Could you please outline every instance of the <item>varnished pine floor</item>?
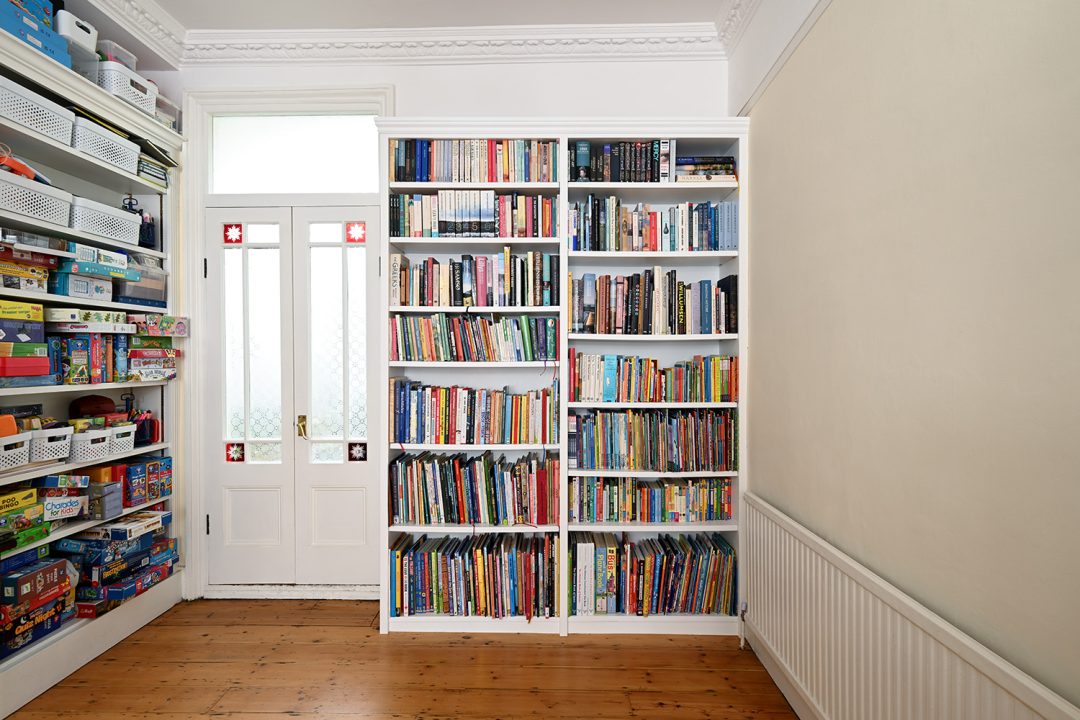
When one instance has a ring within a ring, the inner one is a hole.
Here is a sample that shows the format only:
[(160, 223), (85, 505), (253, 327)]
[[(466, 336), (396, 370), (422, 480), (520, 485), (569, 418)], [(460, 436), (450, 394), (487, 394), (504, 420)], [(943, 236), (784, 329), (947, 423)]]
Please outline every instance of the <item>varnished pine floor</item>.
[(776, 720), (796, 717), (753, 653), (739, 650), (736, 637), (585, 636), (489, 635), (455, 636), (442, 634), (378, 635), (375, 602), (323, 601), (205, 601), (180, 604), (9, 717), (13, 720), (85, 720), (105, 718), (179, 720), (218, 718), (233, 720), (315, 719), (358, 720), (473, 718), (574, 718), (604, 720), (639, 718)]

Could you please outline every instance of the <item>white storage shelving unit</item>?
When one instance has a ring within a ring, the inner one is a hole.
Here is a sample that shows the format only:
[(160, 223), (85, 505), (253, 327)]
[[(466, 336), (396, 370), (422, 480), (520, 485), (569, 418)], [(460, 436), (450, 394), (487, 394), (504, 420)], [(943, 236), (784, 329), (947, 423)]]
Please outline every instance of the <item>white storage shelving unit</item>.
[[(135, 250), (162, 259), (167, 270), (182, 245), (172, 231), (172, 219), (178, 216), (177, 195), (132, 174), (8, 120), (0, 118), (0, 141), (51, 176), (56, 185), (115, 206), (124, 195), (134, 195), (158, 220), (163, 251), (146, 250), (75, 229), (0, 210), (0, 226), (32, 232), (109, 249)], [(172, 577), (98, 619), (72, 619), (50, 635), (0, 662), (0, 716), (6, 716), (178, 602), (181, 598), (182, 570), (178, 568)], [(182, 377), (175, 382), (117, 383), (77, 386), (54, 386), (0, 389), (0, 405), (40, 403), (54, 416), (67, 418), (67, 404), (80, 394), (104, 394), (118, 401), (122, 393), (134, 393), (137, 404), (154, 410), (163, 421), (163, 441), (91, 462), (52, 462), (26, 466), (0, 475), (0, 488), (49, 474), (68, 473), (90, 466), (135, 456), (171, 451), (174, 458), (174, 498), (183, 493), (185, 474), (184, 459), (172, 437), (182, 423), (176, 401), (181, 392)], [(64, 67), (5, 32), (0, 32), (0, 62), (5, 74), (49, 92), (100, 117), (133, 136), (150, 140), (180, 159), (183, 137), (72, 71)], [(144, 313), (165, 312), (181, 314), (170, 296), (168, 311), (132, 304), (78, 299), (10, 289), (0, 289), (0, 298), (57, 306), (116, 309)], [(42, 545), (99, 523), (88, 520), (66, 524), (37, 545)], [(174, 512), (172, 531), (184, 552), (183, 520), (171, 498), (168, 505)], [(157, 503), (148, 503), (143, 507), (125, 508), (125, 515)], [(181, 276), (170, 276), (170, 290)]]
[[(382, 527), (381, 631), (596, 633), (738, 634), (740, 622), (736, 616), (701, 615), (603, 616), (568, 617), (569, 533), (575, 531), (627, 532), (634, 538), (662, 533), (721, 532), (738, 550), (742, 495), (747, 483), (745, 414), (747, 405), (747, 223), (748, 120), (736, 118), (711, 121), (580, 121), (388, 119), (379, 120), (384, 234), (380, 246), (382, 269), (380, 358), (388, 357), (388, 321), (392, 313), (439, 312), (444, 308), (389, 308), (389, 254), (397, 252), (415, 258), (484, 252), (510, 244), (513, 252), (537, 250), (560, 254), (559, 362), (503, 363), (452, 363), (383, 361), (379, 407), (388, 408), (387, 380), (391, 376), (404, 376), (430, 383), (485, 387), (528, 382), (529, 372), (538, 374), (531, 387), (542, 387), (554, 373), (559, 378), (560, 442), (557, 448), (561, 459), (560, 524), (543, 528), (515, 526), (503, 528), (401, 525), (391, 526), (386, 516)], [(438, 535), (489, 532), (538, 532), (559, 532), (559, 617), (533, 620), (442, 616), (388, 617), (389, 562), (388, 549), (399, 533)], [(739, 411), (739, 470), (724, 472), (670, 472), (568, 469), (567, 415), (588, 408), (632, 408), (668, 409), (730, 408)], [(739, 333), (719, 335), (589, 335), (570, 332), (568, 272), (578, 277), (583, 272), (625, 274), (656, 266), (705, 272), (714, 281), (730, 273), (739, 275)], [(566, 239), (570, 204), (592, 192), (602, 197), (618, 194), (625, 202), (661, 203), (739, 200), (739, 251), (683, 252), (597, 252), (569, 251)], [(569, 347), (663, 358), (664, 365), (699, 354), (737, 354), (740, 358), (739, 403), (568, 403), (568, 365), (564, 362)], [(390, 236), (388, 198), (391, 193), (428, 193), (442, 189), (499, 189), (534, 194), (556, 194), (560, 201), (557, 238), (405, 238)], [(568, 523), (569, 478), (582, 476), (660, 478), (733, 477), (733, 520), (720, 522), (665, 524), (637, 523)], [(558, 183), (406, 183), (389, 181), (389, 139), (557, 139)], [(740, 182), (666, 183), (568, 182), (569, 153), (575, 140), (611, 140), (671, 137), (738, 158)], [(389, 507), (389, 489), (385, 469), (391, 456), (403, 448), (396, 444), (378, 449), (384, 474), (382, 508)], [(544, 308), (475, 308), (470, 314), (551, 312)], [(479, 452), (498, 447), (441, 445), (434, 449)], [(739, 604), (742, 600), (743, 567), (738, 567)], [(378, 420), (386, 431), (390, 421), (385, 411)]]

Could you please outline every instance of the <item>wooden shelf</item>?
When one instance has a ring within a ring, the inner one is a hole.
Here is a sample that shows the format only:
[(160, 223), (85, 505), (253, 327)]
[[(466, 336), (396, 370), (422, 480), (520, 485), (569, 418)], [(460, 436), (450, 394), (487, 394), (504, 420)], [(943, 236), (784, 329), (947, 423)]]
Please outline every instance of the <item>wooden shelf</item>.
[(165, 308), (161, 308), (118, 302), (94, 300), (30, 291), (0, 288), (0, 297), (5, 297), (27, 302), (52, 305), (121, 310), (137, 314), (146, 313), (153, 313), (164, 314), (168, 312)]
[(32, 395), (79, 392), (95, 392), (125, 389), (133, 389), (165, 386), (169, 381), (148, 381), (142, 382), (107, 383), (76, 385), (69, 385), (65, 384), (15, 388), (0, 389), (0, 397), (23, 395)]
[(559, 531), (559, 525), (541, 525), (537, 526), (525, 525), (500, 526), (484, 525), (468, 525), (436, 524), (434, 525), (393, 525), (389, 527), (390, 532), (399, 532), (415, 534), (443, 535), (460, 534), (533, 534)]
[(0, 554), (0, 560), (20, 552), (46, 545), (59, 539), (70, 536), (102, 524), (116, 521), (126, 516), (149, 508), (160, 503), (172, 500), (173, 495), (169, 496), (128, 508), (125, 508), (121, 514), (107, 520), (82, 520), (64, 525), (56, 532), (36, 542)]
[(650, 334), (646, 335), (569, 333), (568, 340), (578, 342), (700, 342), (723, 341), (733, 341), (738, 339), (738, 335), (730, 333), (726, 334), (694, 334), (676, 335), (672, 334), (664, 335)]
[(555, 368), (559, 367), (559, 361), (552, 360), (546, 361), (504, 361), (470, 362), (408, 361), (392, 361), (388, 362), (390, 368), (429, 368), (452, 369), (458, 370), (463, 369), (491, 369), (495, 368), (516, 369)]
[(540, 193), (546, 193), (557, 192), (560, 188), (559, 182), (448, 182), (395, 182), (389, 182), (389, 189), (391, 193), (400, 192), (407, 192), (449, 190), (491, 190), (512, 192), (517, 191), (526, 191)]
[(0, 118), (0, 141), (8, 145), (16, 155), (50, 167), (66, 174), (73, 175), (122, 194), (166, 193), (164, 189), (138, 176), (89, 155), (5, 118)]
[(622, 408), (631, 409), (714, 409), (737, 408), (739, 403), (731, 402), (601, 402), (574, 401), (566, 403), (569, 409), (618, 409)]
[(502, 315), (525, 314), (539, 314), (558, 315), (561, 311), (561, 306), (471, 306), (467, 307), (459, 306), (392, 306), (389, 309), (391, 313), (424, 314), (426, 313), (435, 314), (443, 313), (448, 314), (467, 314), (474, 315), (493, 314)]
[(738, 471), (697, 471), (671, 472), (644, 470), (622, 470), (567, 468), (567, 477), (608, 477), (663, 478), (675, 479), (682, 478), (713, 477), (738, 477)]
[(100, 464), (108, 463), (125, 458), (168, 449), (171, 443), (164, 442), (135, 448), (127, 452), (110, 455), (99, 460), (81, 462), (43, 463), (25, 466), (17, 471), (0, 474), (0, 487), (49, 475), (70, 473), (71, 471)]
[(160, 251), (142, 248), (137, 245), (112, 240), (64, 226), (38, 220), (0, 209), (0, 225), (13, 229), (40, 234), (63, 239), (71, 240), (101, 248), (136, 252), (159, 258), (166, 258), (167, 254)]
[(569, 523), (568, 530), (572, 532), (580, 531), (587, 532), (656, 532), (677, 534), (678, 533), (705, 532), (726, 532), (737, 531), (738, 527), (734, 521), (717, 521), (713, 522), (659, 523)]

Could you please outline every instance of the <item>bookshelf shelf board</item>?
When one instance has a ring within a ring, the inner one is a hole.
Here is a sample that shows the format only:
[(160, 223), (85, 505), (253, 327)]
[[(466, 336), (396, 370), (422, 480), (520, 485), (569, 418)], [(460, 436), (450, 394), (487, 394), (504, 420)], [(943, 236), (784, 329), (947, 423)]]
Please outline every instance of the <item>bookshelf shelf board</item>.
[(561, 306), (471, 306), (467, 307), (461, 306), (390, 306), (391, 313), (437, 313), (478, 315), (491, 314), (505, 315), (518, 314), (539, 314), (558, 315), (561, 310)]
[(739, 617), (722, 615), (651, 615), (647, 617), (621, 614), (612, 615), (570, 616), (568, 620), (568, 633), (632, 634), (711, 635), (737, 635), (739, 631)]
[(73, 175), (120, 193), (162, 193), (167, 191), (149, 181), (89, 155), (5, 118), (0, 118), (0, 141), (19, 150), (19, 154), (67, 174)]
[(147, 509), (162, 502), (171, 501), (172, 495), (125, 509), (118, 516), (104, 520), (82, 520), (64, 525), (56, 532), (36, 542), (0, 554), (0, 560), (23, 551), (39, 547), (62, 538), (70, 536), (102, 524), (115, 521), (121, 518), (139, 511)]
[(665, 266), (689, 266), (711, 261), (716, 265), (738, 258), (738, 251), (592, 251), (568, 250), (568, 258), (573, 264), (637, 265), (658, 263)]
[[(38, 655), (49, 656), (49, 660), (58, 664), (62, 661), (61, 654), (71, 654), (71, 648), (80, 648), (76, 653), (80, 655), (87, 653), (82, 636), (93, 628), (108, 626), (121, 626), (125, 629), (112, 633), (112, 643), (107, 640), (105, 646), (91, 650), (85, 662), (141, 627), (180, 600), (182, 572), (178, 567), (171, 576), (98, 618), (71, 619), (56, 631), (0, 662), (0, 675), (4, 675)], [(73, 643), (66, 652), (60, 649), (64, 639), (70, 637), (80, 637), (80, 643)], [(150, 615), (144, 618), (128, 618), (129, 614), (138, 616), (141, 612)], [(11, 677), (11, 688), (19, 687), (15, 678)], [(50, 682), (39, 690), (48, 689)], [(81, 662), (70, 669), (76, 670)], [(158, 605), (154, 607), (154, 601), (158, 601)]]
[(105, 383), (97, 384), (69, 385), (54, 385), (27, 387), (0, 389), (0, 397), (23, 395), (34, 395), (79, 392), (97, 392), (109, 390), (158, 387), (168, 384), (169, 381), (148, 381), (144, 382)]
[(548, 633), (557, 634), (559, 630), (559, 617), (541, 618), (534, 617), (531, 622), (522, 616), (499, 618), (440, 615), (401, 616), (389, 618), (389, 629), (393, 632), (496, 632), (519, 633)]
[(613, 523), (609, 522), (601, 523), (569, 523), (568, 530), (572, 532), (578, 531), (595, 532), (652, 532), (675, 533), (706, 532), (729, 532), (738, 530), (738, 525), (734, 522), (717, 521), (716, 522), (658, 523)]
[(568, 340), (578, 342), (699, 342), (722, 341), (734, 341), (738, 339), (738, 335), (733, 333), (723, 334), (695, 334), (675, 335), (671, 334), (663, 335), (650, 334), (644, 335), (604, 334), (569, 333)]
[(440, 451), (454, 452), (471, 451), (505, 451), (558, 450), (558, 443), (542, 444), (436, 444), (399, 443), (392, 442), (388, 444), (391, 450), (396, 449), (407, 451)]
[(561, 238), (516, 238), (474, 237), (470, 238), (428, 237), (417, 238), (413, 237), (391, 237), (387, 239), (389, 244), (407, 251), (443, 253), (447, 252), (456, 253), (460, 252), (460, 248), (471, 247), (522, 247), (526, 248), (534, 246), (557, 247), (562, 243)]
[(395, 181), (389, 183), (389, 192), (414, 192), (428, 190), (479, 190), (549, 192), (554, 193), (558, 192), (560, 188), (560, 182), (399, 182)]
[(53, 305), (122, 310), (134, 313), (166, 313), (167, 309), (134, 304), (108, 301), (93, 300), (32, 291), (0, 288), (0, 297), (9, 298), (27, 302)]
[(609, 477), (666, 478), (670, 479), (708, 477), (738, 477), (738, 471), (698, 471), (670, 472), (646, 470), (623, 470), (567, 468), (568, 477), (578, 477), (582, 476), (595, 477)]
[(81, 462), (41, 463), (31, 466), (25, 466), (15, 472), (8, 472), (0, 475), (0, 486), (8, 485), (49, 475), (69, 473), (71, 471), (146, 453), (168, 449), (171, 444), (164, 442), (135, 448), (127, 452), (110, 455), (99, 460)]
[(506, 361), (472, 362), (406, 361), (392, 361), (388, 362), (391, 368), (441, 368), (458, 370), (476, 368), (480, 369), (487, 368), (518, 369), (555, 368), (559, 367), (559, 361)]
[(618, 409), (622, 408), (641, 409), (712, 409), (737, 408), (739, 403), (733, 402), (595, 402), (573, 401), (567, 403), (567, 407), (573, 409)]
[(166, 258), (167, 254), (160, 251), (142, 248), (137, 245), (115, 241), (68, 227), (34, 219), (8, 211), (0, 210), (0, 224), (11, 229), (21, 230), (63, 239), (68, 239), (106, 249), (117, 249), (133, 252), (137, 252), (159, 258)]
[(637, 190), (642, 189), (667, 191), (675, 194), (697, 189), (737, 189), (739, 185), (737, 180), (713, 180), (715, 181), (689, 182), (573, 182), (568, 183), (568, 187), (571, 191), (588, 192), (596, 190), (613, 190), (628, 189)]
[(432, 525), (393, 525), (389, 527), (390, 532), (400, 532), (416, 534), (426, 533), (430, 535), (469, 534), (519, 534), (552, 533), (559, 531), (559, 525), (515, 525), (509, 526), (471, 525), (436, 524)]

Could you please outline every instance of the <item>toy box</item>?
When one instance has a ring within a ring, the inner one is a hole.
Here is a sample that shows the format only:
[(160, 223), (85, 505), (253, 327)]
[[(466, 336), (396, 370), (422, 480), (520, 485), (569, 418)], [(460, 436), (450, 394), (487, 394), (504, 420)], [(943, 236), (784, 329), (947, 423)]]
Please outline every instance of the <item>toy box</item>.
[(143, 511), (123, 518), (119, 522), (104, 524), (78, 534), (79, 539), (129, 540), (154, 531), (165, 525), (166, 515), (171, 523), (171, 511)]
[(185, 317), (155, 314), (129, 314), (128, 320), (135, 323), (138, 328), (138, 335), (159, 336), (184, 337), (188, 335), (189, 320)]
[(161, 458), (160, 462), (159, 485), (159, 497), (164, 498), (171, 496), (173, 491), (173, 458), (169, 456)]
[(50, 364), (48, 357), (0, 357), (0, 377), (44, 376), (49, 374)]
[(101, 249), (97, 249), (96, 254), (96, 263), (100, 265), (120, 270), (128, 270), (129, 259), (127, 255), (121, 252)]
[(48, 283), (49, 272), (46, 268), (0, 260), (0, 283), (4, 288), (37, 292), (46, 292)]
[(55, 590), (66, 577), (66, 561), (62, 559), (46, 559), (32, 564), (0, 578), (0, 602), (7, 604), (16, 604), (26, 602), (32, 602), (43, 594)]
[(84, 516), (88, 514), (89, 499), (86, 495), (70, 496), (48, 497), (42, 500), (44, 519), (48, 522), (65, 519), (70, 519)]
[(80, 586), (100, 587), (122, 581), (144, 568), (149, 566), (152, 550), (148, 548), (138, 553), (106, 563), (95, 565), (84, 564), (81, 570), (81, 579)]
[(12, 623), (14, 636), (9, 640), (0, 641), (0, 660), (7, 657), (27, 646), (49, 635), (59, 629), (63, 623), (65, 610), (68, 602), (67, 597), (62, 597), (41, 607)]
[[(74, 308), (47, 308), (43, 316), (47, 322), (65, 323), (97, 323), (123, 325), (127, 323), (127, 314), (119, 311), (89, 310)], [(130, 331), (134, 332), (135, 326), (131, 326)]]
[(64, 538), (57, 540), (54, 544), (55, 552), (80, 556), (83, 563), (91, 565), (107, 563), (130, 556), (151, 548), (154, 544), (157, 533), (149, 533), (130, 540), (121, 541), (107, 540), (89, 540), (74, 538)]
[(88, 336), (63, 338), (62, 370), (65, 384), (90, 384), (90, 345)]
[(131, 349), (173, 349), (173, 338), (170, 336), (152, 336), (134, 335), (129, 338), (129, 344)]
[(21, 319), (14, 319), (0, 318), (0, 341), (26, 343), (41, 343), (45, 342), (44, 322)]
[(9, 552), (33, 543), (43, 540), (48, 537), (50, 525), (43, 523), (30, 527), (20, 532), (16, 532), (12, 534), (10, 529), (0, 528), (0, 552)]
[(16, 553), (6, 558), (0, 559), (0, 576), (9, 573), (47, 556), (50, 548), (46, 545)]
[(32, 481), (32, 485), (37, 488), (76, 488), (74, 489), (88, 488), (90, 484), (90, 475), (80, 475), (58, 474), (37, 478)]
[(43, 322), (43, 306), (39, 304), (21, 302), (5, 300), (0, 300), (0, 319), (17, 320), (23, 320), (37, 322)]
[(72, 241), (68, 243), (67, 251), (75, 255), (74, 262), (87, 262), (92, 263), (97, 262), (97, 248)]
[(147, 462), (133, 462), (128, 465), (124, 485), (124, 507), (134, 507), (148, 502), (148, 473)]
[(124, 508), (123, 499), (123, 483), (119, 482), (114, 483), (94, 484), (90, 486), (88, 511), (91, 517), (96, 520), (107, 520), (117, 517), (122, 513)]
[(56, 586), (40, 594), (32, 601), (28, 601), (15, 604), (0, 604), (0, 643), (6, 635), (10, 639), (16, 620), (31, 613), (35, 610), (68, 594), (71, 590), (71, 581), (66, 571)]
[(48, 286), (49, 292), (57, 295), (105, 301), (112, 301), (112, 280), (78, 275), (62, 272), (55, 272), (49, 279)]
[(48, 347), (46, 343), (0, 342), (0, 357), (5, 358), (48, 358)]
[(44, 513), (41, 504), (37, 502), (35, 489), (29, 489), (35, 496), (34, 504), (26, 506), (0, 514), (0, 532), (19, 533), (31, 528), (42, 525), (44, 521)]
[(0, 514), (6, 514), (33, 505), (37, 502), (37, 496), (36, 491), (32, 488), (21, 488), (13, 490), (4, 490), (0, 491)]

